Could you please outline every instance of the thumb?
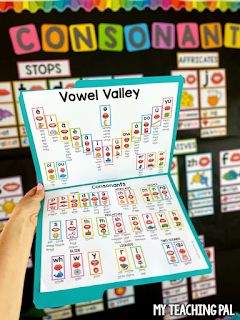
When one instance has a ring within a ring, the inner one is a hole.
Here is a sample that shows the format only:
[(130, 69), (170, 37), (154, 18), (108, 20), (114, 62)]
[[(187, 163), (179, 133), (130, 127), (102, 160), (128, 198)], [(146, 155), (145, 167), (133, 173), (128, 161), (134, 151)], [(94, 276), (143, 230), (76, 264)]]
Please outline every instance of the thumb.
[(44, 196), (44, 186), (40, 183), (38, 183), (36, 187), (35, 194), (33, 195), (34, 199), (38, 200), (39, 201), (43, 200)]
[(35, 200), (41, 201), (44, 197), (44, 186), (40, 183), (38, 183), (38, 185), (34, 187), (29, 191), (25, 194), (24, 198), (26, 199), (27, 198), (31, 198)]

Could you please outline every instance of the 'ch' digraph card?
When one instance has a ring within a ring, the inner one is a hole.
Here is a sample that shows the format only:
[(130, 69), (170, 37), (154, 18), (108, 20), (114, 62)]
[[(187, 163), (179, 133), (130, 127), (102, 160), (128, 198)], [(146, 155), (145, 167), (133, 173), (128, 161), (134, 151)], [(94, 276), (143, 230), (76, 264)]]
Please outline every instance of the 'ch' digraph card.
[(20, 95), (21, 108), (29, 139), (38, 179), (45, 187), (45, 198), (42, 203), (37, 227), (34, 290), (34, 302), (37, 308), (48, 308), (92, 300), (100, 299), (104, 291), (112, 288), (172, 280), (204, 274), (211, 272), (211, 266), (178, 194), (170, 174), (171, 165), (176, 135), (183, 79), (181, 76), (167, 76), (124, 79), (100, 80), (78, 80), (76, 88), (33, 91), (22, 91)]

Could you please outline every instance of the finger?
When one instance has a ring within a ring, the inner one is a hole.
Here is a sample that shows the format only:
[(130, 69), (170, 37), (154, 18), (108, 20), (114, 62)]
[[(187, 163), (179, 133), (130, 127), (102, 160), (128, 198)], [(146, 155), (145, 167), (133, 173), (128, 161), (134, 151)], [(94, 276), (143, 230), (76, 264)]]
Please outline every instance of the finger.
[(33, 198), (40, 201), (44, 198), (44, 188), (42, 184), (38, 183), (38, 185), (34, 187), (25, 194), (24, 198)]

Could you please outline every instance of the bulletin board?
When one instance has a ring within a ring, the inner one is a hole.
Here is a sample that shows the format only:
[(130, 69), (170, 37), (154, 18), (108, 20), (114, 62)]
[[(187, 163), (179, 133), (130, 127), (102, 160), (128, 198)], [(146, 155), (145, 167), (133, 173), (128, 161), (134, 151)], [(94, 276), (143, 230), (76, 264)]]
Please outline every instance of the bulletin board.
[[(191, 297), (191, 283), (188, 279), (189, 301), (199, 303), (232, 303), (236, 312), (240, 312), (239, 294), (240, 244), (240, 211), (237, 188), (229, 203), (226, 207), (226, 193), (224, 188), (220, 188), (220, 180), (225, 179), (226, 188), (234, 182), (238, 182), (239, 171), (237, 167), (238, 159), (232, 164), (228, 162), (235, 153), (228, 150), (239, 150), (240, 128), (239, 124), (240, 96), (239, 90), (240, 76), (239, 51), (240, 47), (238, 28), (239, 13), (221, 10), (203, 12), (182, 10), (177, 12), (172, 8), (167, 11), (162, 8), (151, 9), (142, 7), (139, 11), (137, 7), (127, 11), (122, 8), (115, 12), (109, 9), (102, 12), (96, 9), (86, 11), (81, 9), (74, 11), (67, 9), (62, 12), (54, 9), (47, 13), (42, 10), (32, 13), (26, 9), (20, 13), (10, 10), (1, 14), (1, 25), (0, 38), (1, 42), (0, 59), (0, 82), (10, 82), (14, 89), (14, 81), (18, 81), (17, 86), (27, 79), (19, 79), (19, 70), (17, 62), (24, 62), (46, 60), (68, 60), (70, 64), (70, 74), (55, 78), (81, 78), (122, 75), (142, 75), (146, 76), (167, 75), (182, 69), (177, 66), (177, 53), (209, 52), (218, 54), (219, 64), (211, 68), (205, 67), (185, 69), (194, 71), (199, 82), (198, 87), (194, 88), (200, 99), (202, 94), (200, 82), (207, 74), (200, 70), (208, 70), (209, 78), (213, 77), (214, 70), (217, 69), (218, 77), (225, 77), (224, 85), (213, 89), (212, 97), (207, 97), (206, 103), (215, 104), (211, 99), (220, 101), (224, 95), (225, 101), (220, 107), (220, 123), (212, 123), (212, 128), (219, 127), (220, 136), (209, 136), (200, 126), (208, 128), (208, 123), (215, 113), (201, 116), (206, 110), (199, 110), (198, 116), (191, 117), (190, 113), (183, 115), (183, 126), (192, 123), (192, 129), (178, 130), (177, 139), (195, 139), (198, 148), (191, 154), (211, 153), (211, 165), (208, 169), (212, 177), (212, 186), (209, 191), (213, 200), (207, 208), (213, 213), (205, 216), (199, 215), (191, 218), (199, 235), (205, 235), (205, 247), (215, 247), (216, 287), (216, 294), (194, 301)], [(95, 51), (78, 52), (74, 51), (71, 42), (65, 52), (50, 52), (44, 51), (41, 42), (42, 31), (41, 24), (65, 25), (68, 34), (68, 25), (90, 23), (95, 27), (96, 33), (100, 33), (99, 24), (108, 23), (123, 26), (135, 24), (145, 24), (149, 32), (149, 42), (144, 49), (137, 50), (128, 45), (125, 37), (117, 51), (99, 49), (105, 47), (97, 38), (98, 46)], [(216, 47), (206, 48), (200, 38), (198, 45), (195, 41), (195, 48), (181, 48), (178, 37), (172, 48), (157, 48), (153, 43), (154, 36), (153, 23), (166, 23), (174, 25), (187, 22), (196, 24), (199, 28), (194, 31), (201, 33), (201, 24), (216, 23), (220, 26), (223, 37), (222, 41), (215, 39), (217, 43)], [(16, 129), (15, 138), (19, 139), (17, 147), (2, 148), (0, 152), (1, 158), (0, 178), (21, 175), (25, 192), (37, 183), (30, 152), (22, 124), (16, 123), (11, 127)], [(143, 314), (148, 318), (152, 317), (152, 303), (161, 303), (162, 299), (161, 283), (135, 287), (136, 303), (132, 306), (84, 317), (88, 319), (119, 319), (127, 314), (129, 319)], [(40, 46), (37, 51), (26, 54), (16, 54), (9, 33), (10, 28), (29, 24), (33, 26), (40, 41)], [(177, 157), (178, 161), (179, 191), (188, 209), (191, 191), (187, 185), (187, 160), (192, 161), (183, 151)], [(32, 306), (33, 269), (28, 269), (26, 277), (23, 302), (23, 313), (27, 312)], [(226, 26), (229, 23), (235, 24), (235, 40), (228, 40)], [(204, 182), (209, 173), (196, 171), (190, 184), (199, 179)], [(185, 89), (186, 104), (191, 104), (191, 91)], [(1, 140), (5, 140), (9, 133), (3, 130)], [(1, 111), (1, 119), (7, 118), (8, 113)], [(220, 166), (222, 171), (224, 178), (220, 179)], [(50, 78), (42, 76), (41, 82)], [(197, 124), (190, 121), (197, 119)], [(54, 84), (59, 86), (59, 81)]]

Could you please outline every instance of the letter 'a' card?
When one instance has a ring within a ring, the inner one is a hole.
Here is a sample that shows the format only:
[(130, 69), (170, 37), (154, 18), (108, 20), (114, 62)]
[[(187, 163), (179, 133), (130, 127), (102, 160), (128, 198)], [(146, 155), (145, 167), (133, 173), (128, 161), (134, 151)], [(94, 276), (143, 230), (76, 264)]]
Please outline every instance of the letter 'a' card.
[(194, 276), (211, 272), (211, 265), (198, 238), (170, 175), (170, 171), (177, 129), (183, 78), (178, 76), (125, 79), (78, 81), (76, 88), (35, 91), (22, 91), (20, 97), (21, 108), (29, 139), (38, 179), (44, 185), (46, 190), (38, 220), (36, 246), (34, 289), (34, 302), (37, 308), (56, 307), (100, 298), (105, 290), (121, 286), (137, 285)]

